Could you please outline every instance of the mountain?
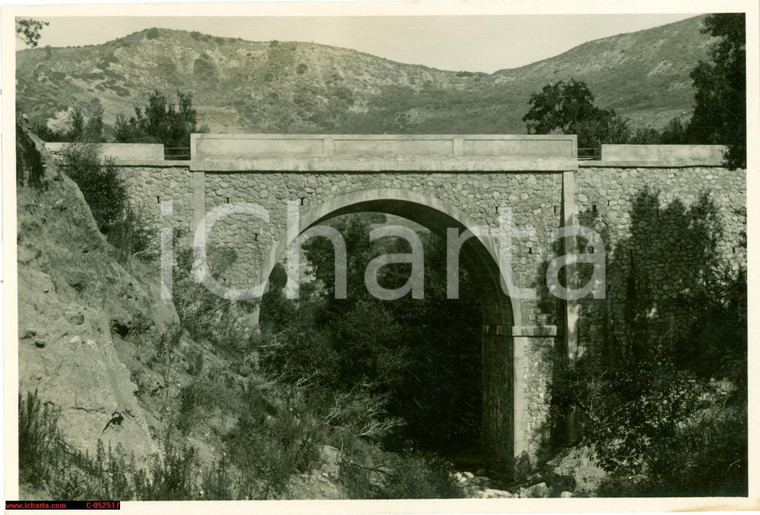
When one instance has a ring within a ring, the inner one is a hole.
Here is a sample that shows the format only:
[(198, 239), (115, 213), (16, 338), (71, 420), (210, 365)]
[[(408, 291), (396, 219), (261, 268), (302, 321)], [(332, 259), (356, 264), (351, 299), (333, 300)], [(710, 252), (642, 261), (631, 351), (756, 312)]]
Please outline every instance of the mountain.
[(515, 69), (486, 73), (445, 71), (418, 65), (403, 64), (352, 50), (310, 43), (288, 42), (254, 42), (167, 29), (149, 29), (96, 46), (28, 49), (17, 52), (17, 105), (33, 121), (63, 122), (70, 107), (79, 106), (88, 115), (103, 107), (105, 124), (112, 125), (118, 113), (132, 114), (135, 105), (144, 105), (152, 90), (191, 92), (201, 121), (213, 132), (469, 133), (525, 133), (522, 117), (527, 110), (529, 96), (551, 81), (573, 78), (587, 82), (599, 105), (630, 117), (634, 126), (663, 127), (672, 117), (688, 115), (693, 106), (693, 90), (689, 72), (706, 53), (710, 38), (699, 31), (703, 17), (694, 17), (680, 22), (585, 43), (555, 57)]

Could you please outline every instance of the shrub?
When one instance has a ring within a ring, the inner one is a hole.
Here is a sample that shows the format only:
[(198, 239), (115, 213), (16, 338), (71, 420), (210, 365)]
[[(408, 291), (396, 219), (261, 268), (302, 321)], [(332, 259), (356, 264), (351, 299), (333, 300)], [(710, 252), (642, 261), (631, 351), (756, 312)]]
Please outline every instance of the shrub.
[(382, 497), (380, 494), (381, 482), (380, 477), (383, 473), (375, 467), (362, 464), (360, 460), (356, 460), (348, 457), (343, 453), (339, 456), (338, 463), (340, 464), (338, 480), (347, 492), (349, 497), (353, 499), (374, 499)]
[(137, 497), (142, 500), (189, 500), (199, 498), (199, 492), (196, 485), (198, 477), (198, 460), (196, 448), (189, 446), (175, 447), (171, 442), (167, 440), (164, 447), (164, 460), (160, 459), (159, 455), (154, 455), (150, 469), (147, 473), (141, 470), (136, 475), (136, 487)]
[(667, 495), (690, 496), (747, 496), (748, 474), (747, 410), (745, 406), (721, 408), (714, 406), (698, 413), (676, 431), (675, 437), (658, 446), (651, 459), (646, 481), (643, 490), (646, 495), (662, 496)]
[(202, 350), (196, 349), (190, 353), (188, 360), (188, 366), (187, 370), (190, 375), (198, 376), (202, 373), (203, 369), (204, 361), (204, 354)]
[[(121, 114), (117, 115), (114, 127), (114, 137), (116, 142), (125, 143), (162, 143), (165, 147), (176, 148), (189, 148), (191, 133), (196, 132), (197, 114), (196, 109), (192, 105), (192, 95), (177, 91), (177, 103), (172, 102), (162, 91), (155, 90), (148, 99), (148, 106), (135, 106), (135, 115), (128, 118)], [(215, 72), (215, 68), (213, 64), (202, 59), (208, 59), (204, 54), (194, 62), (195, 73), (206, 73)]]
[(331, 346), (329, 340), (321, 334), (310, 334), (303, 332), (303, 328), (293, 327), (272, 335), (263, 335), (259, 347), (261, 365), (264, 370), (284, 383), (297, 384), (314, 384), (334, 381), (340, 371), (337, 362), (337, 355)]
[(216, 77), (218, 72), (216, 67), (204, 54), (203, 58), (195, 59), (193, 66), (193, 73), (198, 76), (202, 78), (208, 79), (212, 79)]
[(128, 200), (126, 186), (112, 160), (107, 159), (101, 162), (96, 145), (73, 143), (66, 146), (62, 154), (62, 166), (67, 175), (76, 183), (83, 195), (101, 232), (106, 234), (121, 220), (124, 215)]
[(244, 474), (241, 494), (253, 498), (268, 499), (284, 491), (291, 476), (309, 469), (319, 458), (318, 444), (321, 440), (321, 427), (296, 391), (286, 392), (284, 399), (270, 398), (260, 389), (251, 385), (249, 389), (247, 404), (240, 416), (235, 427), (225, 439), (228, 453), (236, 466)]
[(66, 480), (56, 482), (56, 489), (60, 491), (57, 496), (55, 491), (51, 492), (56, 498), (70, 498), (75, 492), (77, 498), (86, 499), (131, 499), (135, 497), (134, 485), (131, 477), (136, 468), (133, 454), (129, 462), (124, 457), (124, 451), (120, 443), (114, 451), (109, 443), (107, 451), (101, 440), (98, 440), (96, 457), (92, 460), (87, 453), (83, 455), (77, 451), (75, 460), (76, 468), (66, 467), (58, 473)]
[(363, 438), (377, 442), (381, 442), (386, 437), (395, 429), (404, 426), (404, 419), (389, 416), (387, 412), (387, 406), (391, 399), (389, 394), (373, 394), (364, 390), (356, 389), (349, 392), (335, 394), (332, 406), (326, 410), (325, 419), (330, 425), (343, 428), (348, 431), (356, 438)]
[(20, 482), (44, 488), (56, 499), (132, 499), (135, 494), (134, 486), (131, 478), (136, 469), (133, 455), (130, 461), (125, 460), (123, 450), (120, 445), (113, 451), (110, 445), (106, 451), (102, 441), (98, 440), (96, 457), (91, 458), (88, 453), (69, 449), (63, 439), (58, 426), (58, 411), (43, 405), (36, 391), (28, 392), (24, 400), (19, 394), (19, 476)]
[(382, 491), (382, 497), (392, 499), (417, 498), (452, 498), (465, 497), (464, 492), (454, 476), (454, 471), (451, 464), (437, 457), (418, 453), (409, 453), (405, 455), (394, 455), (390, 462), (390, 471), (386, 475)]
[(614, 496), (747, 496), (747, 414), (746, 405), (742, 400), (737, 404), (730, 401), (731, 392), (730, 383), (713, 381), (702, 393), (702, 406), (683, 419), (667, 438), (652, 438), (647, 440), (648, 444), (641, 452), (645, 466), (635, 482), (627, 481), (630, 469), (617, 470), (601, 487), (600, 495)]
[(164, 332), (159, 337), (155, 344), (155, 352), (148, 363), (157, 367), (163, 382), (163, 396), (161, 411), (163, 417), (166, 412), (169, 401), (169, 384), (173, 382), (174, 365), (177, 359), (177, 352), (182, 334), (182, 329), (179, 324), (174, 323)]
[(231, 472), (228, 458), (224, 456), (220, 460), (216, 462), (209, 468), (204, 470), (202, 476), (201, 495), (204, 500), (230, 500), (235, 498), (235, 485), (237, 477)]
[(160, 37), (160, 33), (158, 28), (152, 28), (147, 31), (146, 35), (147, 39), (152, 40), (157, 39)]
[(150, 317), (141, 312), (137, 312), (132, 318), (129, 323), (129, 329), (128, 334), (137, 336), (139, 337), (145, 335), (154, 327), (155, 323)]
[[(465, 497), (465, 492), (454, 476), (454, 469), (450, 463), (433, 455), (407, 450), (399, 454), (386, 453), (373, 457), (379, 465), (373, 464), (373, 459), (366, 459), (365, 452), (359, 450), (358, 456), (341, 455), (339, 459), (340, 467), (339, 480), (349, 493), (351, 498), (366, 499), (405, 499), (458, 498)], [(358, 449), (354, 446), (354, 452)]]
[[(45, 141), (88, 143), (102, 143), (106, 141), (104, 134), (103, 111), (102, 107), (96, 108), (95, 115), (86, 118), (82, 110), (78, 108), (69, 111), (68, 120), (68, 127), (60, 130), (52, 129), (45, 124), (39, 123), (35, 126), (35, 131), (38, 136)], [(113, 72), (106, 70), (103, 75), (114, 75)], [(61, 79), (66, 79), (65, 75), (61, 74)], [(123, 79), (122, 76), (116, 75), (116, 78)], [(105, 66), (107, 68), (108, 62), (107, 60)]]
[(179, 418), (177, 426), (183, 434), (188, 434), (196, 425), (206, 422), (212, 417), (219, 417), (223, 418), (226, 413), (233, 413), (239, 411), (237, 392), (231, 391), (230, 385), (221, 380), (220, 374), (215, 374), (213, 378), (205, 377), (199, 378), (182, 388), (180, 395)]
[[(206, 340), (219, 348), (237, 352), (243, 344), (248, 344), (244, 339), (247, 335), (240, 331), (239, 321), (241, 316), (253, 310), (257, 303), (245, 301), (236, 302), (217, 296), (196, 280), (193, 270), (193, 249), (186, 247), (177, 251), (177, 264), (174, 271), (173, 301), (182, 325), (196, 341)], [(235, 261), (237, 257), (235, 250), (208, 245), (207, 256), (210, 268), (215, 277), (220, 277)]]
[(51, 476), (51, 469), (56, 466), (60, 453), (61, 437), (57, 424), (58, 412), (47, 405), (43, 406), (36, 389), (34, 392), (27, 392), (25, 400), (19, 393), (18, 399), (19, 425), (19, 478), (21, 482), (28, 483), (37, 486), (42, 486)]
[[(707, 195), (702, 195), (688, 208), (678, 201), (661, 207), (658, 195), (645, 188), (632, 200), (631, 237), (618, 242), (614, 252), (608, 254), (607, 290), (623, 293), (624, 302), (585, 303), (586, 325), (579, 330), (587, 336), (586, 352), (580, 360), (553, 369), (552, 394), (558, 435), (571, 421), (578, 435), (595, 449), (598, 462), (611, 476), (601, 492), (607, 495), (720, 495), (746, 491), (746, 376), (747, 337), (746, 276), (744, 270), (731, 270), (721, 263), (719, 243), (723, 228), (715, 206)], [(673, 245), (690, 258), (687, 266), (670, 256)]]
[(117, 249), (116, 257), (121, 263), (126, 263), (133, 258), (138, 258), (145, 261), (157, 260), (160, 254), (159, 237), (155, 229), (154, 218), (145, 216), (142, 207), (135, 208), (127, 202), (121, 216), (111, 227), (107, 234), (108, 241)]
[(232, 498), (227, 463), (223, 461), (206, 470), (200, 470), (196, 449), (190, 446), (175, 446), (170, 441), (165, 442), (163, 459), (157, 454), (152, 455), (148, 470), (136, 467), (134, 454), (127, 460), (121, 444), (114, 449), (107, 447), (98, 439), (96, 456), (92, 457), (87, 453), (68, 448), (62, 437), (57, 424), (58, 412), (42, 404), (36, 392), (28, 392), (24, 400), (19, 394), (19, 478), (21, 483), (28, 483), (37, 488), (44, 488), (54, 498), (64, 500), (80, 499), (161, 500), (189, 500), (202, 498), (197, 486), (202, 482), (206, 489), (205, 498)]

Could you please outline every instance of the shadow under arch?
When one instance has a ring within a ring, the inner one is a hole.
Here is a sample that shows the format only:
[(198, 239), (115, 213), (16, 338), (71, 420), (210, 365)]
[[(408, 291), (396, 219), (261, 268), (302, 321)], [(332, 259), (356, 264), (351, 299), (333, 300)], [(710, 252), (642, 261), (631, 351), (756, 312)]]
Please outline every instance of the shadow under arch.
[[(468, 229), (473, 230), (482, 224), (452, 205), (426, 193), (394, 189), (368, 189), (334, 197), (319, 205), (300, 210), (298, 234), (333, 217), (360, 212), (376, 212), (400, 216), (418, 223), (445, 240), (447, 235), (447, 229), (456, 227), (460, 232)], [(489, 300), (487, 317), (484, 311), (484, 320), (495, 326), (509, 327), (522, 325), (521, 300), (504, 290), (515, 283), (510, 269), (502, 271), (499, 266), (498, 245), (490, 236), (486, 237), (473, 236), (463, 243), (460, 256), (468, 271), (482, 288), (483, 300)], [(289, 243), (287, 234), (283, 234), (272, 246), (261, 270), (260, 283), (267, 281), (275, 265), (283, 259)]]
[[(483, 417), (481, 425), (481, 444), (500, 461), (511, 467), (514, 451), (515, 428), (513, 414), (515, 389), (513, 373), (514, 360), (511, 333), (511, 327), (523, 325), (520, 299), (509, 295), (505, 290), (509, 285), (514, 285), (510, 270), (500, 270), (497, 243), (491, 236), (472, 236), (461, 245), (460, 259), (481, 293), (482, 326), (481, 343), (482, 367)], [(298, 234), (333, 217), (360, 212), (377, 212), (400, 216), (418, 223), (446, 241), (448, 228), (457, 228), (460, 234), (467, 229), (473, 231), (482, 224), (452, 205), (426, 193), (394, 189), (367, 189), (331, 198), (318, 205), (300, 208)], [(260, 272), (261, 285), (267, 281), (275, 265), (283, 259), (290, 243), (286, 232), (272, 246)]]

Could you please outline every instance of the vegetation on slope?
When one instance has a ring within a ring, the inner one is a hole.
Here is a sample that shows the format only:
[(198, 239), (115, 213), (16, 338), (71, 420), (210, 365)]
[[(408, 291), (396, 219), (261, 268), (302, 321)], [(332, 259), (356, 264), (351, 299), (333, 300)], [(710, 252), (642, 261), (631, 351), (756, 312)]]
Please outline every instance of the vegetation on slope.
[[(606, 285), (608, 301), (582, 299), (584, 314), (579, 331), (584, 335), (585, 353), (580, 359), (563, 364), (554, 372), (552, 392), (554, 434), (556, 447), (586, 445), (595, 451), (595, 460), (610, 474), (597, 494), (609, 496), (745, 496), (748, 488), (747, 351), (747, 291), (746, 268), (726, 260), (719, 247), (724, 223), (709, 193), (702, 194), (689, 208), (677, 200), (665, 204), (659, 192), (644, 187), (632, 198), (631, 235), (607, 250)], [(596, 212), (581, 212), (580, 222), (605, 236), (610, 230)], [(555, 316), (560, 302), (546, 294), (543, 300), (546, 312)], [(689, 256), (688, 264), (673, 259), (674, 252)], [(591, 267), (583, 267), (584, 284), (591, 277)], [(735, 215), (746, 218), (746, 211), (737, 207)]]
[[(402, 64), (350, 50), (308, 43), (284, 42), (253, 42), (164, 29), (145, 30), (101, 45), (72, 48), (41, 48), (19, 51), (17, 58), (17, 95), (19, 106), (34, 122), (62, 118), (72, 105), (91, 115), (102, 107), (106, 124), (112, 128), (119, 113), (130, 114), (135, 104), (144, 104), (153, 91), (192, 91), (199, 110), (199, 124), (207, 123), (212, 131), (256, 132), (471, 133), (524, 133), (523, 115), (530, 95), (548, 82), (573, 78), (586, 82), (597, 97), (600, 106), (632, 119), (634, 127), (649, 125), (660, 128), (673, 118), (691, 112), (694, 91), (688, 74), (705, 55), (710, 38), (699, 31), (702, 16), (668, 25), (587, 43), (551, 59), (512, 70), (505, 70), (490, 74), (442, 71), (422, 66)], [(236, 128), (219, 120), (218, 108), (232, 108), (240, 120)]]

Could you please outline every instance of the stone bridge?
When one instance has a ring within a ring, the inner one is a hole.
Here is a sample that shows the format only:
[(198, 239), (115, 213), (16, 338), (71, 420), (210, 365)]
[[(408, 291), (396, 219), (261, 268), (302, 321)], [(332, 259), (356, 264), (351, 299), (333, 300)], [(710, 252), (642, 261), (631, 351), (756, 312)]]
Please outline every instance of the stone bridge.
[[(162, 225), (193, 232), (208, 213), (225, 204), (254, 203), (268, 211), (268, 224), (258, 215), (239, 212), (218, 219), (208, 235), (208, 243), (235, 248), (238, 258), (223, 280), (229, 288), (244, 288), (266, 281), (274, 265), (284, 257), (288, 242), (286, 227), (288, 201), (298, 206), (298, 233), (328, 218), (347, 213), (367, 211), (395, 214), (414, 221), (445, 238), (447, 229), (495, 228), (508, 212), (516, 229), (531, 232), (512, 239), (510, 266), (501, 274), (498, 244), (489, 234), (471, 238), (462, 245), (461, 259), (482, 291), (483, 442), (507, 463), (524, 453), (533, 458), (546, 435), (551, 369), (557, 356), (576, 357), (584, 347), (582, 302), (564, 301), (559, 312), (544, 312), (538, 300), (516, 294), (519, 289), (538, 288), (544, 280), (546, 263), (571, 249), (554, 238), (555, 230), (588, 219), (604, 237), (608, 252), (631, 233), (631, 202), (644, 189), (659, 191), (660, 202), (693, 205), (704, 191), (710, 193), (725, 226), (720, 251), (733, 268), (746, 264), (746, 253), (739, 244), (746, 222), (737, 208), (745, 206), (745, 171), (731, 171), (720, 167), (720, 148), (703, 146), (608, 146), (602, 149), (602, 161), (578, 161), (576, 136), (451, 135), (233, 135), (197, 134), (192, 137), (190, 161), (162, 161), (156, 149), (143, 145), (105, 149), (112, 152), (129, 186), (132, 201), (157, 217)], [(607, 285), (605, 302), (622, 302), (621, 293)], [(568, 275), (573, 281), (575, 269), (570, 267)]]

